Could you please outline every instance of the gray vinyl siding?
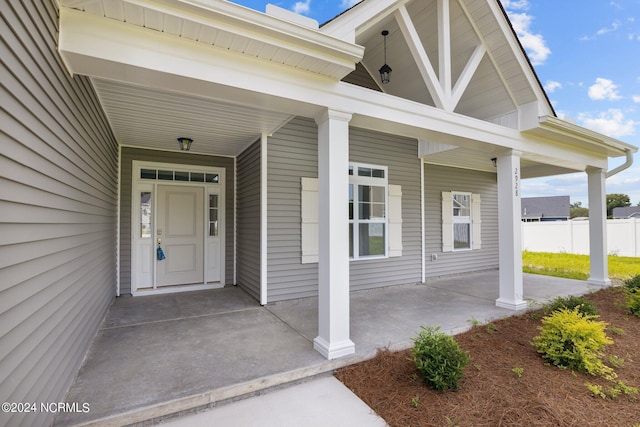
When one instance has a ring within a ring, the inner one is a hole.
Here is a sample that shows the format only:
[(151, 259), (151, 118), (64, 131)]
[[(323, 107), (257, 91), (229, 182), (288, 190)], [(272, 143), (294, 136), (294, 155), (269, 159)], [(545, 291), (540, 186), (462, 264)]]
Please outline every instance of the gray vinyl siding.
[(317, 264), (301, 264), (301, 177), (317, 178), (317, 126), (312, 119), (295, 118), (268, 139), (267, 150), (267, 165), (268, 243), (267, 274), (268, 302), (317, 295), (318, 279)]
[[(268, 302), (317, 295), (318, 285), (318, 263), (301, 264), (301, 177), (317, 178), (317, 126), (312, 120), (297, 118), (282, 127), (268, 142)], [(386, 259), (352, 261), (350, 265), (351, 290), (369, 289), (377, 287), (421, 282), (420, 201), (420, 163), (417, 157), (417, 142), (411, 139), (351, 128), (350, 133), (350, 161), (389, 166), (389, 184), (402, 185), (403, 233), (403, 256)]]
[(354, 71), (344, 77), (342, 81), (359, 86), (374, 90), (380, 92), (382, 92), (377, 82), (368, 72), (361, 63), (357, 63)]
[[(56, 51), (58, 13), (53, 1), (20, 1), (0, 5), (2, 43), (0, 47), (0, 97), (2, 101), (0, 143), (0, 317), (0, 398), (10, 402), (57, 402), (62, 401), (115, 295), (116, 283), (116, 240), (118, 148), (89, 80), (81, 76), (69, 77)], [(39, 412), (35, 414), (0, 414), (0, 424), (14, 426), (49, 425), (54, 415)]]
[(260, 301), (261, 243), (261, 194), (260, 190), (261, 182), (261, 143), (257, 141), (237, 157), (237, 254), (237, 284), (255, 298)]
[[(484, 172), (425, 164), (425, 232), (426, 236), (425, 247), (426, 254), (425, 261), (426, 277), (434, 277), (481, 270), (498, 268), (498, 221), (497, 178), (496, 174)], [(442, 191), (456, 191), (476, 193), (481, 195), (481, 233), (482, 245), (480, 250), (461, 251), (442, 253), (442, 220), (441, 195)], [(437, 261), (430, 260), (432, 253), (437, 255)]]
[(233, 284), (234, 278), (234, 217), (235, 213), (234, 204), (234, 180), (235, 174), (234, 159), (227, 157), (207, 156), (176, 152), (170, 152), (123, 147), (121, 153), (121, 168), (120, 231), (120, 294), (131, 294), (131, 217), (132, 165), (134, 160), (139, 161), (170, 163), (225, 168), (225, 253), (225, 284)]
[(388, 167), (388, 184), (402, 186), (402, 241), (403, 245), (402, 256), (383, 259), (350, 261), (350, 281), (352, 290), (370, 289), (378, 287), (421, 282), (422, 269), (421, 242), (420, 177), (420, 161), (417, 155), (417, 140), (353, 128), (350, 129), (350, 161)]

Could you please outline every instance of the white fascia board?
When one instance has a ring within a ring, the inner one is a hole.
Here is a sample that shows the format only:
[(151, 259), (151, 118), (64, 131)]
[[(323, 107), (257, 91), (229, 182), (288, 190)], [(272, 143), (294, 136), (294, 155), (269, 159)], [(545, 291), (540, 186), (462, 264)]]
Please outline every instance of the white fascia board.
[[(623, 156), (628, 151), (635, 153), (638, 151), (638, 147), (607, 136), (553, 116), (543, 116), (539, 118), (539, 124), (540, 128), (565, 138), (571, 138), (583, 144), (591, 145), (606, 150), (608, 157), (616, 157)], [(530, 131), (535, 133), (535, 128)]]
[[(124, 0), (123, 3), (132, 3), (138, 6), (164, 15), (184, 20), (185, 24), (193, 23), (248, 38), (260, 43), (304, 55), (339, 66), (340, 70), (336, 78), (342, 78), (355, 68), (355, 64), (361, 60), (364, 54), (364, 47), (324, 34), (317, 30), (266, 14), (226, 1), (211, 1), (193, 0), (176, 2), (171, 0)], [(94, 15), (63, 7), (59, 13), (75, 13), (86, 19), (95, 19)]]
[(192, 41), (106, 19), (90, 19), (86, 14), (61, 9), (60, 53), (74, 73), (215, 99), (307, 117), (314, 117), (326, 108), (354, 113), (351, 125), (358, 127), (451, 145), (493, 151), (497, 148), (513, 149), (552, 158), (575, 162), (575, 168), (580, 169), (587, 165), (606, 168), (606, 160), (601, 155), (490, 123), (409, 100), (374, 91), (318, 75), (311, 77), (309, 73), (203, 45)]
[[(319, 31), (289, 21), (238, 5), (229, 1), (183, 0), (180, 5), (185, 5), (185, 10), (190, 10), (192, 19), (201, 20), (204, 15), (208, 20), (200, 23), (207, 25), (214, 24), (214, 28), (225, 28), (246, 36), (255, 36), (256, 40), (266, 41), (290, 49), (298, 49), (302, 53), (306, 53), (309, 48), (328, 58), (334, 58), (338, 56), (344, 56), (347, 62), (360, 62), (364, 53), (364, 48), (353, 43), (329, 36)], [(167, 12), (175, 16), (180, 16), (181, 12), (174, 12), (174, 7), (167, 7)], [(171, 5), (175, 2), (168, 0), (161, 0), (166, 3)], [(153, 4), (157, 1), (144, 0), (145, 3)]]

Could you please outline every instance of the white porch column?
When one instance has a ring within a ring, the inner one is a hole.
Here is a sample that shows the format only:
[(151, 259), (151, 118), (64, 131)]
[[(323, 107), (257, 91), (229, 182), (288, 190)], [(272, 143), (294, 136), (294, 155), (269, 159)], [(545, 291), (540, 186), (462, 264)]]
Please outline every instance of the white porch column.
[(314, 340), (314, 348), (329, 360), (355, 353), (355, 344), (350, 340), (349, 273), (349, 227), (348, 209), (349, 123), (351, 114), (328, 109), (316, 118), (318, 129), (318, 189), (319, 211), (319, 256), (318, 335)]
[(611, 286), (611, 281), (608, 276), (607, 224), (606, 201), (606, 191), (605, 187), (606, 171), (600, 168), (587, 168), (588, 182), (589, 216), (589, 234), (590, 256), (590, 275), (587, 284), (602, 287)]
[(498, 204), (499, 230), (499, 297), (496, 301), (497, 306), (513, 310), (525, 309), (527, 305), (523, 298), (523, 289), (521, 227), (521, 185), (520, 178), (521, 174), (520, 161), (521, 152), (511, 150), (497, 158)]

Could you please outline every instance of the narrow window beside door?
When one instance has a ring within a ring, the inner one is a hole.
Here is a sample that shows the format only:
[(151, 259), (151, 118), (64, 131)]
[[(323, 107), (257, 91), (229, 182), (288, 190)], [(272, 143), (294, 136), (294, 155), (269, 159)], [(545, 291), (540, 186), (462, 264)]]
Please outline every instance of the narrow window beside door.
[(151, 192), (144, 191), (140, 193), (140, 238), (148, 238), (152, 237), (151, 218), (152, 211), (151, 198)]
[(219, 195), (210, 194), (209, 197), (209, 236), (214, 236), (212, 237), (218, 236), (218, 223)]

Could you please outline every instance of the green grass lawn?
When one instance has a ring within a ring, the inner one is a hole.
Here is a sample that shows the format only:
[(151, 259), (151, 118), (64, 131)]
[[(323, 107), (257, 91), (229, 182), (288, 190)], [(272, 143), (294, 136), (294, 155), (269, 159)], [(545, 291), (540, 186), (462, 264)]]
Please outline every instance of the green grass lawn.
[[(533, 252), (523, 251), (523, 272), (528, 273), (547, 275), (582, 280), (586, 280), (589, 276), (589, 256), (564, 253), (553, 253)], [(624, 280), (640, 274), (640, 258), (613, 256), (608, 256), (609, 270), (609, 277), (613, 280)]]

